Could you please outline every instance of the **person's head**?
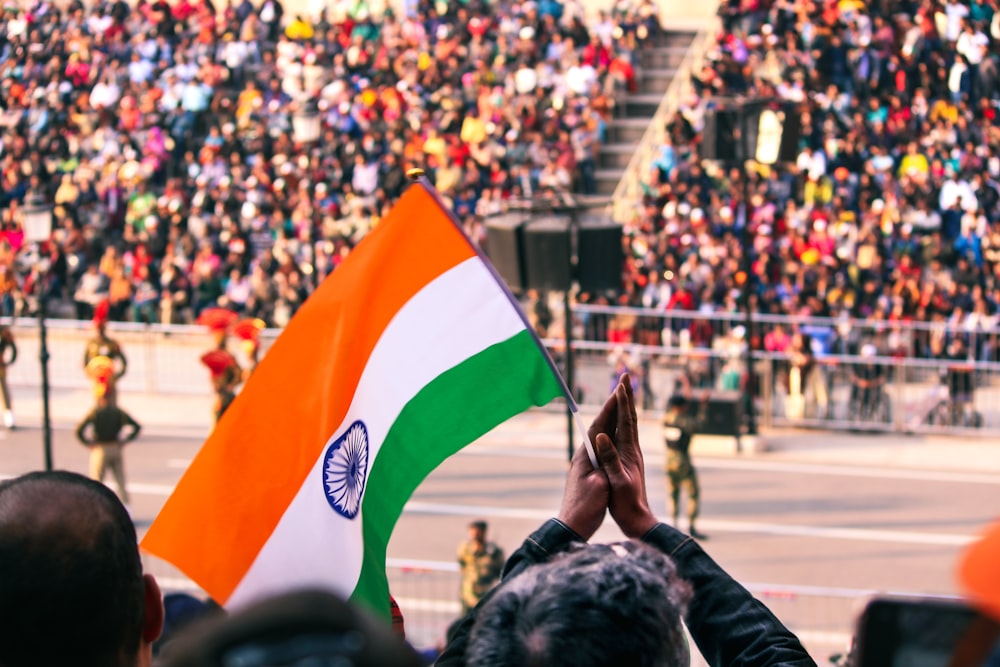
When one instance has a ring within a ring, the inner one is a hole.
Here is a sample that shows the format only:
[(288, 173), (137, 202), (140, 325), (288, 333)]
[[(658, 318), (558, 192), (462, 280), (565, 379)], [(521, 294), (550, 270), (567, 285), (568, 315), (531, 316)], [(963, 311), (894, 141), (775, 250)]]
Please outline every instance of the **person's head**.
[(269, 665), (354, 665), (358, 667), (417, 667), (423, 663), (417, 654), (394, 631), (389, 623), (329, 592), (318, 590), (300, 590), (264, 599), (229, 616), (219, 615), (207, 620), (194, 623), (163, 649), (161, 664), (165, 667), (221, 667), (235, 665), (262, 667)]
[(5, 667), (73, 665), (79, 667), (143, 667), (151, 662), (151, 646), (162, 630), (163, 610), (159, 589), (153, 577), (143, 574), (134, 525), (120, 500), (104, 485), (72, 472), (34, 472), (0, 484), (0, 664)]
[(682, 395), (673, 395), (668, 399), (667, 406), (667, 411), (683, 412), (687, 407), (689, 403), (688, 399)]
[(584, 545), (545, 564), (533, 566), (504, 584), (482, 605), (471, 634), (466, 654), (466, 663), (480, 667), (586, 665), (621, 665), (669, 667), (686, 667), (691, 659), (681, 620), (692, 594), (690, 586), (678, 576), (675, 565), (667, 556), (636, 541), (609, 545)]
[(474, 542), (481, 543), (485, 541), (488, 526), (486, 521), (480, 520), (471, 522), (468, 527), (469, 539)]

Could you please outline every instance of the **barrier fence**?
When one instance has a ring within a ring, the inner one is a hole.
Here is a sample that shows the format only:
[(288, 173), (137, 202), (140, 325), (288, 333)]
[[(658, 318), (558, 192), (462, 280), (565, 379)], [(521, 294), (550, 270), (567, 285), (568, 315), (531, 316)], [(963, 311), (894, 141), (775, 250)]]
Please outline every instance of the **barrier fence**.
[[(829, 665), (831, 657), (848, 652), (854, 632), (856, 620), (865, 603), (876, 595), (921, 599), (932, 597), (954, 599), (948, 596), (932, 596), (909, 592), (891, 592), (835, 587), (785, 585), (751, 582), (742, 584), (760, 600), (791, 630), (797, 635), (818, 665)], [(422, 650), (443, 647), (448, 627), (460, 617), (461, 610), (459, 602), (460, 577), (457, 563), (389, 558), (387, 562), (387, 574), (390, 590), (403, 612), (407, 639), (413, 646)], [(166, 576), (157, 579), (165, 592), (181, 591), (199, 595), (204, 593), (188, 579)], [(691, 667), (701, 667), (708, 665), (694, 649), (692, 653)]]
[[(667, 397), (688, 383), (693, 391), (751, 391), (761, 427), (804, 427), (926, 433), (954, 433), (994, 435), (1000, 433), (1000, 363), (993, 361), (998, 330), (975, 331), (924, 323), (897, 323), (890, 327), (870, 322), (849, 322), (827, 319), (762, 316), (754, 337), (761, 340), (771, 331), (804, 332), (812, 337), (813, 362), (800, 366), (790, 352), (754, 351), (754, 386), (748, 386), (742, 313), (718, 314), (581, 306), (573, 311), (578, 336), (573, 345), (577, 389), (582, 405), (599, 405), (606, 396), (619, 361), (636, 377), (637, 399), (645, 410), (660, 410)], [(199, 326), (112, 323), (111, 335), (120, 342), (128, 360), (128, 371), (119, 384), (121, 392), (211, 394), (208, 375), (198, 358), (213, 346), (210, 335)], [(51, 319), (48, 323), (49, 372), (52, 390), (86, 388), (89, 383), (82, 369), (86, 342), (93, 334), (87, 322)], [(37, 320), (20, 318), (12, 326), (20, 357), (6, 372), (11, 387), (40, 386)], [(919, 340), (928, 333), (943, 340), (946, 346), (959, 335), (971, 340), (968, 355), (959, 359), (939, 359), (887, 354), (886, 336), (897, 333), (899, 340)], [(560, 367), (566, 356), (562, 340), (545, 340)], [(263, 354), (277, 336), (278, 330), (266, 330), (261, 337)], [(861, 357), (856, 352), (870, 342), (881, 352), (873, 357)], [(241, 347), (234, 343), (230, 349), (241, 363), (247, 362)]]

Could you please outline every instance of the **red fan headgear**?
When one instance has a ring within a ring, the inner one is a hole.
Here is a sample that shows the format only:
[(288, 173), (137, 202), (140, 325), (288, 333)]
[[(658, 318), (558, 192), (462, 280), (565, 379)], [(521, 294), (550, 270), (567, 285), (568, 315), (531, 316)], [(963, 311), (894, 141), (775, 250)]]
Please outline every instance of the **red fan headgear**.
[(213, 379), (219, 378), (231, 367), (235, 365), (235, 359), (227, 352), (223, 350), (213, 350), (202, 355), (200, 360), (209, 370)]
[(232, 331), (235, 336), (241, 340), (251, 342), (255, 345), (258, 343), (260, 333), (266, 326), (264, 321), (258, 318), (246, 318), (238, 322), (233, 326)]
[(203, 310), (197, 319), (196, 323), (203, 326), (214, 332), (226, 332), (235, 323), (238, 317), (234, 312), (224, 308), (213, 307)]

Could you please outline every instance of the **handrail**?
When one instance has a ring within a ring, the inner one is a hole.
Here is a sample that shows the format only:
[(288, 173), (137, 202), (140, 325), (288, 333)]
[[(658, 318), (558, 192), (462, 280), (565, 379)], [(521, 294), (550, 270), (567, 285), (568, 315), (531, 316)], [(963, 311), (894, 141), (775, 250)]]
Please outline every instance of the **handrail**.
[(633, 220), (642, 198), (643, 182), (666, 135), (666, 121), (678, 108), (683, 95), (690, 88), (692, 72), (701, 65), (708, 47), (710, 27), (703, 27), (696, 35), (689, 49), (666, 91), (624, 172), (614, 191), (612, 213), (614, 221), (625, 225)]

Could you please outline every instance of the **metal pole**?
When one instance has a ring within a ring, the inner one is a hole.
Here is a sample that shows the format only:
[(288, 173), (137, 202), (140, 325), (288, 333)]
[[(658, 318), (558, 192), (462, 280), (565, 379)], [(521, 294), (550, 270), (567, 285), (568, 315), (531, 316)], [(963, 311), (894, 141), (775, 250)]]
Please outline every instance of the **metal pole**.
[[(565, 369), (567, 386), (573, 401), (575, 401), (574, 372), (572, 321), (570, 306), (570, 286), (564, 292), (564, 311)], [(567, 419), (568, 449), (568, 460), (572, 461), (574, 453), (574, 419), (571, 400), (567, 400), (566, 411)]]
[(745, 278), (744, 289), (746, 344), (747, 388), (746, 394), (747, 424), (748, 435), (757, 435), (754, 395), (756, 381), (752, 345), (754, 334), (753, 306), (751, 302), (752, 286), (752, 269), (751, 252), (753, 241), (750, 231), (751, 208), (750, 203), (750, 176), (747, 164), (750, 154), (750, 148), (748, 144), (747, 129), (748, 118), (747, 106), (744, 101), (740, 106), (740, 131), (741, 135), (739, 144), (740, 166), (742, 178), (742, 195), (744, 214), (742, 235), (743, 255), (743, 267)]
[(38, 283), (38, 316), (40, 343), (40, 353), (39, 358), (41, 367), (43, 413), (43, 441), (45, 464), (45, 470), (50, 472), (53, 468), (52, 441), (50, 410), (50, 391), (48, 369), (49, 354), (47, 346), (47, 330), (46, 326), (47, 302), (46, 287), (44, 283), (44, 274), (40, 272), (37, 277)]

